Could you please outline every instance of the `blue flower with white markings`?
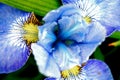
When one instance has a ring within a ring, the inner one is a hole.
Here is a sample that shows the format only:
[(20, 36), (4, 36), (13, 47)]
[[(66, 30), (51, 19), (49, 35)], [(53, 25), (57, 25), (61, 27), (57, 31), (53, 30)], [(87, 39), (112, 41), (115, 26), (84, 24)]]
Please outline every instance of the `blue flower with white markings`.
[(82, 17), (86, 17), (84, 18), (89, 22), (87, 23), (94, 22), (98, 22), (103, 26), (105, 27), (107, 32), (107, 36), (111, 35), (111, 33), (117, 30), (120, 30), (120, 11), (119, 13), (120, 7), (120, 0), (62, 0), (63, 4), (73, 4), (80, 10)]
[(64, 5), (56, 10), (53, 10), (48, 13), (43, 19), (45, 22), (45, 24), (39, 27), (39, 32), (38, 37), (39, 35), (39, 41), (36, 42), (38, 43), (32, 43), (31, 47), (33, 51), (33, 54), (34, 56), (40, 72), (45, 75), (49, 77), (52, 77), (51, 80), (58, 79), (70, 79), (85, 80), (87, 79), (92, 80), (113, 80), (109, 69), (107, 66), (107, 65), (100, 61), (96, 60), (92, 60), (88, 61), (90, 56), (95, 50), (97, 46), (101, 44), (101, 42), (103, 42), (106, 36), (106, 30), (100, 23), (91, 21), (93, 22), (88, 21), (89, 17), (84, 17), (81, 15), (81, 11), (75, 6), (71, 4), (66, 4), (68, 5)]
[[(65, 78), (66, 77), (65, 79), (63, 78), (46, 78), (45, 80), (113, 80), (113, 78), (111, 74), (111, 72), (108, 66), (103, 62), (99, 60), (93, 59), (88, 60), (85, 64), (84, 63), (82, 67), (78, 68), (76, 67), (76, 69), (74, 69), (75, 67), (73, 69), (67, 70), (66, 71), (65, 73), (64, 71), (64, 76), (66, 74)], [(72, 72), (77, 73), (77, 71), (79, 71), (78, 75), (74, 76), (74, 75), (70, 73)]]
[(26, 62), (29, 57), (31, 50), (31, 43), (37, 42), (38, 38), (38, 29), (39, 21), (38, 21), (33, 13), (28, 13), (11, 7), (4, 4), (0, 3), (0, 73), (9, 73), (17, 70), (21, 68)]

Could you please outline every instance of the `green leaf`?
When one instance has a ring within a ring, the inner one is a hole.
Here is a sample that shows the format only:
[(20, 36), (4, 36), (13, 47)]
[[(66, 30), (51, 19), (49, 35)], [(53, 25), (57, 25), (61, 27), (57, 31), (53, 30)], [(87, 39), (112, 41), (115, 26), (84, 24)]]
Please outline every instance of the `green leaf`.
[(43, 16), (48, 12), (51, 10), (58, 8), (60, 5), (60, 0), (0, 0), (0, 2), (2, 2), (3, 3), (14, 7), (28, 12), (33, 12), (38, 15)]
[(104, 61), (104, 57), (105, 58), (101, 51), (99, 47), (98, 47), (94, 53), (93, 56), (97, 59)]
[(114, 32), (110, 37), (111, 38), (120, 39), (120, 32), (118, 31)]

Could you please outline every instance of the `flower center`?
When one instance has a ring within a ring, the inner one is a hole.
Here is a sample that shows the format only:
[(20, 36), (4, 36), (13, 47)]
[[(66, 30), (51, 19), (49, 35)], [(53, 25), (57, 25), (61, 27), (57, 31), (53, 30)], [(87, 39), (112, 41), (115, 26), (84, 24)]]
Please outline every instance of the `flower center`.
[(91, 17), (87, 16), (86, 16), (82, 19), (86, 20), (84, 21), (88, 23), (88, 24), (92, 22), (92, 21)]
[(78, 66), (75, 66), (72, 68), (68, 70), (65, 70), (61, 72), (61, 75), (63, 78), (67, 78), (71, 76), (72, 75), (73, 76), (77, 76), (79, 73), (81, 69), (81, 67), (77, 65)]
[(30, 24), (25, 24), (23, 27), (23, 28), (25, 32), (24, 37), (23, 35), (24, 40), (26, 40), (28, 45), (31, 43), (38, 41), (38, 28), (37, 27), (39, 26), (32, 24), (34, 23), (28, 23)]
[(38, 41), (38, 28), (39, 22), (33, 13), (32, 13), (24, 24), (23, 27), (24, 32), (25, 32), (23, 36), (23, 39), (26, 41), (27, 45), (31, 45), (30, 44)]

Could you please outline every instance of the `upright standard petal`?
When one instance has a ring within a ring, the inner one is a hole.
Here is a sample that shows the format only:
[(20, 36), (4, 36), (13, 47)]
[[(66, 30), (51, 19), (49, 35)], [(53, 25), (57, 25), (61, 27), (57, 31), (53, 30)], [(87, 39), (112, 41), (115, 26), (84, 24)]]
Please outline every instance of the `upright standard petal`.
[(96, 47), (100, 45), (102, 41), (103, 42), (105, 39), (106, 31), (104, 27), (100, 24), (97, 22), (98, 23), (93, 23), (93, 24), (89, 26), (89, 30), (85, 37), (85, 38), (80, 44), (79, 42), (79, 46), (81, 50), (80, 56), (81, 56), (83, 62), (86, 62), (89, 58), (90, 55), (95, 51)]
[(39, 45), (35, 43), (32, 43), (31, 48), (32, 48), (34, 57), (38, 66), (39, 71), (43, 74), (49, 77), (61, 78), (60, 77), (60, 75), (59, 66), (56, 64), (55, 59), (51, 56), (52, 55), (48, 53), (44, 48)]
[(21, 68), (26, 62), (30, 54), (30, 45), (32, 42), (36, 42), (38, 39), (38, 35), (37, 24), (39, 23), (33, 13), (28, 13), (14, 8), (1, 3), (0, 4), (0, 73), (7, 73), (15, 71)]
[(51, 52), (52, 48), (52, 44), (55, 42), (56, 38), (55, 33), (54, 35), (55, 26), (57, 26), (57, 23), (55, 22), (51, 23), (48, 23), (39, 27), (39, 36), (38, 34), (39, 38), (39, 41), (37, 43), (41, 45), (49, 52)]
[(58, 21), (59, 27), (61, 31), (59, 35), (62, 39), (65, 39), (74, 40), (78, 42), (82, 42), (80, 41), (84, 40), (85, 36), (88, 31), (88, 28), (87, 30), (88, 26), (83, 23), (85, 22), (81, 20), (83, 19), (80, 17), (81, 16), (76, 14), (75, 16), (74, 13), (71, 17), (67, 16), (64, 17), (64, 16)]
[(99, 60), (93, 59), (90, 60), (89, 59), (82, 69), (81, 73), (82, 74), (78, 76), (81, 77), (82, 77), (82, 75), (83, 73), (85, 77), (86, 75), (86, 79), (82, 79), (84, 80), (88, 79), (86, 80), (113, 80), (113, 77), (109, 68), (105, 63)]
[(49, 22), (59, 21), (57, 20), (59, 19), (63, 16), (67, 16), (65, 15), (69, 16), (75, 14), (79, 14), (79, 10), (77, 9), (76, 8), (74, 5), (65, 5), (67, 6), (63, 6), (57, 9), (58, 10), (53, 10), (51, 11), (47, 14), (46, 15), (43, 19), (46, 23)]

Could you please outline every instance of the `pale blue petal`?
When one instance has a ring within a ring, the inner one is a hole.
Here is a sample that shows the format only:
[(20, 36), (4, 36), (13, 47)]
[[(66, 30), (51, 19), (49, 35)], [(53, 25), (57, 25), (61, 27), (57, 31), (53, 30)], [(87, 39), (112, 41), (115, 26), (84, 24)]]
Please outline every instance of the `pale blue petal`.
[(61, 0), (63, 4), (75, 3), (79, 1), (80, 0)]
[(54, 10), (53, 10), (48, 13), (46, 15), (43, 19), (45, 22), (50, 22), (57, 21), (58, 17), (59, 19), (60, 14), (59, 13), (59, 9), (58, 11)]
[(82, 61), (85, 62), (89, 59), (89, 57), (101, 43), (105, 40), (106, 32), (105, 28), (100, 25), (100, 24), (95, 22), (95, 23), (92, 24), (94, 25), (89, 26), (89, 31), (86, 35), (85, 40), (84, 40), (80, 43), (79, 44), (81, 51), (80, 57), (81, 56), (82, 57)]
[(52, 44), (55, 42), (56, 38), (55, 34), (54, 33), (55, 28), (57, 25), (57, 23), (55, 22), (51, 23), (47, 23), (39, 27), (39, 41), (37, 43), (41, 45), (49, 52), (51, 52)]
[(46, 76), (51, 77), (60, 78), (60, 71), (58, 66), (55, 61), (55, 59), (51, 56), (52, 55), (48, 53), (44, 48), (39, 45), (35, 43), (32, 43), (31, 47), (33, 52), (34, 57), (36, 61), (39, 71)]
[(30, 54), (29, 55), (30, 51), (30, 50), (27, 46), (25, 42), (22, 37), (23, 37), (22, 32), (23, 34), (22, 26), (24, 21), (28, 18), (30, 13), (27, 13), (16, 9), (9, 6), (5, 5), (1, 3), (0, 4), (0, 73), (7, 73), (15, 71), (21, 68), (26, 62)]
[(87, 1), (93, 2), (97, 4), (101, 3), (101, 2), (105, 0), (61, 0), (63, 4), (67, 4), (72, 3), (72, 4), (77, 3), (80, 1), (82, 1), (84, 4), (85, 6), (87, 3)]
[[(92, 18), (94, 20), (92, 21), (97, 21), (101, 23), (104, 27), (109, 27), (111, 28), (106, 28), (107, 32), (107, 36), (108, 36), (113, 32), (115, 31), (113, 30), (120, 30), (119, 28), (120, 26), (120, 11), (119, 13), (120, 9), (120, 0), (81, 0), (77, 1), (77, 0), (73, 0), (74, 3), (76, 4), (77, 8), (79, 8), (81, 12), (81, 14), (84, 18), (84, 16), (88, 16)], [(67, 3), (67, 1), (67, 0), (64, 0), (62, 1)], [(75, 3), (74, 1), (75, 1), (77, 2)], [(69, 0), (68, 1), (69, 2), (70, 2)], [(114, 31), (111, 31), (112, 30)], [(71, 1), (72, 2), (72, 0)]]
[(81, 64), (82, 63), (86, 62), (96, 49), (97, 48), (99, 44), (97, 43), (83, 43), (79, 44), (79, 45), (81, 52), (79, 56), (81, 57), (81, 62), (82, 60)]
[(99, 19), (100, 21), (103, 25), (116, 28), (116, 27), (120, 26), (120, 12), (119, 14), (120, 6), (120, 0), (106, 0), (102, 2), (99, 6), (100, 8), (101, 18)]
[[(93, 23), (92, 24), (87, 26), (88, 25), (86, 25), (82, 27), (82, 26), (77, 26), (81, 28), (79, 28), (74, 31), (74, 27), (73, 26), (73, 32), (70, 33), (69, 31), (72, 30), (71, 26), (69, 29), (69, 22), (64, 23), (66, 21), (68, 20), (63, 21), (63, 23), (65, 24), (61, 26), (64, 26), (66, 23), (67, 27), (64, 28), (66, 29), (63, 28), (64, 33), (65, 32), (62, 37), (65, 37), (69, 35), (70, 37), (67, 38), (66, 41), (70, 39), (73, 43), (72, 43), (69, 45), (68, 45), (65, 43), (72, 51), (71, 54), (77, 54), (78, 57), (79, 55), (80, 61), (78, 62), (82, 63), (87, 61), (91, 55), (95, 50), (104, 40), (106, 35), (106, 31), (104, 27), (98, 23), (97, 22)], [(77, 30), (79, 34), (75, 35), (73, 34), (75, 33), (77, 32)], [(87, 28), (84, 30), (84, 29), (86, 26)], [(77, 52), (72, 52), (75, 50)], [(83, 37), (80, 35), (83, 34)], [(76, 47), (73, 49), (71, 48)], [(72, 22), (70, 23), (75, 23), (73, 22)], [(82, 25), (82, 23), (80, 24)], [(67, 50), (66, 48), (65, 50)], [(62, 51), (64, 51), (63, 49)]]
[[(83, 66), (81, 74), (85, 74), (87, 80), (113, 80), (113, 78), (110, 70), (108, 66), (103, 62), (99, 60), (93, 59), (89, 60), (88, 60), (84, 67)], [(84, 79), (83, 78), (83, 80), (84, 80)]]
[(88, 27), (87, 23), (86, 25), (85, 22), (81, 19), (80, 15), (79, 15), (75, 14), (77, 15), (73, 15), (70, 17), (62, 17), (62, 19), (60, 19), (58, 23), (59, 23), (59, 25), (61, 32), (59, 35), (62, 39), (69, 39), (74, 40), (78, 42), (82, 42), (80, 41), (84, 40), (85, 36), (88, 31), (87, 29)]
[[(79, 65), (79, 63), (80, 59), (79, 54), (76, 54), (80, 52), (81, 51), (77, 48), (78, 49), (74, 49), (77, 47), (71, 48), (67, 47), (66, 45), (62, 43), (58, 43), (57, 46), (53, 52), (53, 56), (55, 60), (60, 67), (61, 70), (66, 70), (71, 68), (77, 65)], [(76, 50), (78, 51), (75, 51)]]
[[(77, 6), (74, 5), (68, 5), (72, 7), (72, 8), (63, 12), (61, 16), (64, 17), (65, 16), (66, 17), (70, 17), (74, 15), (79, 15), (78, 19), (79, 18), (81, 18), (81, 14), (79, 9), (75, 7)], [(65, 4), (65, 6), (66, 6), (66, 5)], [(61, 19), (61, 18), (60, 17), (60, 19)]]
[(89, 30), (86, 36), (85, 41), (82, 42), (93, 43), (100, 42), (104, 41), (106, 33), (106, 29), (98, 22), (94, 22), (90, 25), (92, 26), (89, 26), (88, 30), (89, 28)]
[(86, 10), (86, 14), (91, 17), (94, 18), (92, 19), (99, 22), (105, 27), (111, 27), (106, 29), (107, 31), (107, 36), (111, 34), (110, 32), (113, 27), (113, 29), (114, 31), (116, 27), (117, 30), (117, 27), (120, 27), (120, 11), (119, 13), (120, 7), (120, 0), (82, 0), (84, 1), (79, 0), (82, 2), (78, 3), (78, 4), (82, 6), (83, 10)]
[(65, 5), (63, 6), (62, 6), (56, 10), (53, 10), (51, 11), (47, 14), (46, 15), (43, 19), (45, 22), (51, 22), (56, 21), (57, 23), (57, 20), (61, 18), (63, 15), (64, 17), (67, 12), (68, 16), (74, 13), (74, 14), (78, 14), (79, 11), (77, 11), (74, 5)]

